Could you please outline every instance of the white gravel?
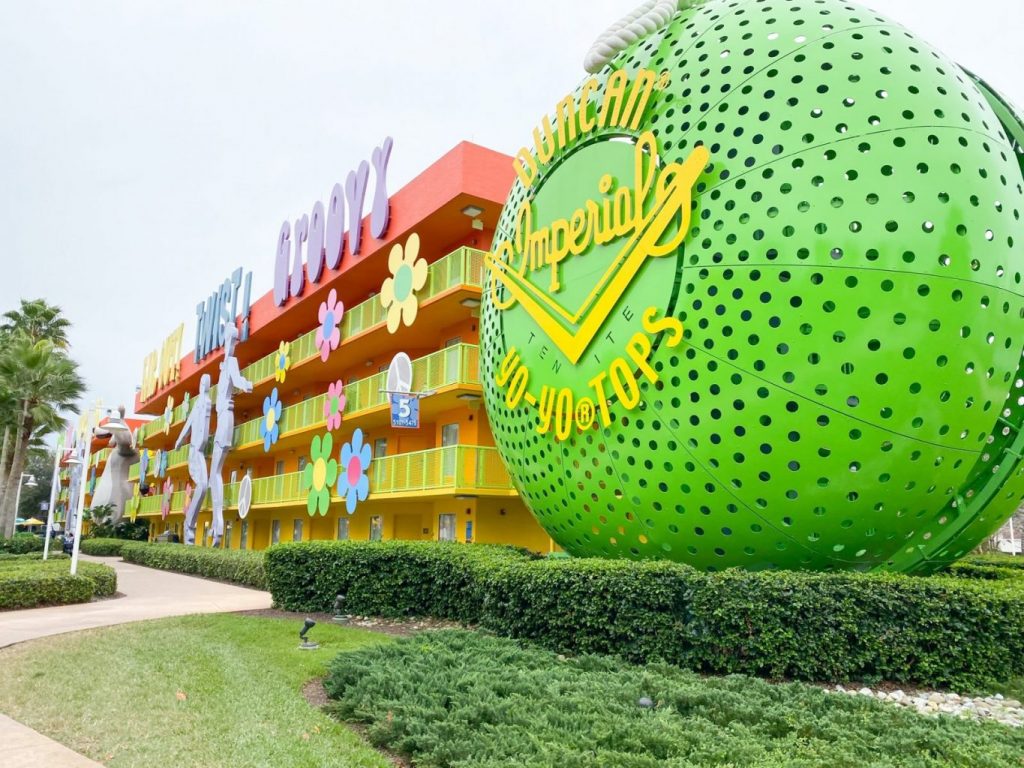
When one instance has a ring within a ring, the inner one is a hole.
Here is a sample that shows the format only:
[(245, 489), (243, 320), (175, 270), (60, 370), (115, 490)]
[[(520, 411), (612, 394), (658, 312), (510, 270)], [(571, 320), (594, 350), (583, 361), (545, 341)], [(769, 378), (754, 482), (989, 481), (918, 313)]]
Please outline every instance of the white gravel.
[(922, 691), (907, 693), (901, 690), (883, 691), (864, 687), (857, 689), (836, 685), (831, 691), (855, 696), (859, 695), (868, 696), (880, 701), (915, 710), (924, 715), (938, 716), (943, 714), (967, 719), (982, 720), (992, 720), (1011, 727), (1024, 727), (1024, 706), (1017, 700), (1005, 698), (1000, 694), (984, 697), (972, 697), (951, 693)]

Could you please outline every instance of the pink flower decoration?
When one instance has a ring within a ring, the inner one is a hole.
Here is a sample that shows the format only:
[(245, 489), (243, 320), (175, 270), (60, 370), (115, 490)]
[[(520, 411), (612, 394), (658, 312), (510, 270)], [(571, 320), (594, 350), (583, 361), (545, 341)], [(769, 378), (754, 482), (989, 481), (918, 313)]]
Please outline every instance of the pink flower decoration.
[(344, 389), (343, 381), (340, 379), (334, 383), (329, 385), (324, 404), (324, 415), (326, 419), (326, 425), (328, 430), (334, 430), (340, 427), (342, 422), (342, 413), (346, 405), (346, 398), (343, 391)]
[(325, 302), (320, 304), (318, 317), (321, 324), (316, 333), (315, 342), (316, 346), (320, 351), (321, 360), (326, 362), (332, 350), (336, 349), (340, 342), (340, 325), (344, 311), (343, 303), (337, 301), (337, 291), (332, 288)]

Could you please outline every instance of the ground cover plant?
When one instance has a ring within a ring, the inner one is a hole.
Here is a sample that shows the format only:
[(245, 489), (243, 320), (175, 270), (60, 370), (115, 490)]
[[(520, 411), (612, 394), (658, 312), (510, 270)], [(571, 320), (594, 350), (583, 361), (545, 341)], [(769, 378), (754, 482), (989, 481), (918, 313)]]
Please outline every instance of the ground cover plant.
[(324, 674), (326, 665), (336, 652), (388, 641), (383, 635), (320, 624), (310, 634), (323, 645), (319, 652), (299, 652), (297, 633), (303, 622), (217, 614), (150, 621), (46, 638), (0, 650), (0, 711), (110, 768), (181, 766), (208, 768), (310, 768), (390, 768), (390, 763), (350, 730), (309, 705), (301, 693), (304, 682)]
[(6, 538), (0, 537), (0, 553), (22, 554), (35, 551), (43, 551), (45, 542), (42, 538), (30, 533), (16, 533), (10, 538)]
[(833, 694), (805, 684), (773, 684), (740, 675), (709, 679), (665, 664), (637, 666), (609, 657), (586, 656), (566, 659), (546, 650), (521, 647), (513, 641), (460, 630), (420, 634), (393, 644), (337, 655), (324, 686), (335, 702), (330, 709), (340, 718), (367, 724), (370, 741), (412, 757), (417, 766), (493, 768), (511, 765), (537, 767), (695, 768), (699, 766), (799, 766), (803, 768), (932, 767), (1008, 768), (1024, 765), (1024, 731), (994, 724), (930, 718), (862, 697)]
[(982, 565), (964, 566), (970, 573), (925, 577), (884, 574), (725, 571), (711, 574), (673, 563), (591, 559), (539, 559), (508, 548), (422, 542), (307, 542), (282, 544), (267, 550), (267, 579), (276, 604), (288, 610), (329, 611), (337, 594), (345, 594), (347, 612), (391, 616), (423, 615), (477, 624), (506, 636), (526, 639), (557, 652), (615, 654), (634, 662), (663, 661), (699, 671), (835, 682), (887, 680), (931, 686), (952, 686), (965, 693), (1024, 674), (1024, 579), (981, 577)]
[(221, 580), (261, 589), (267, 589), (264, 566), (264, 553), (246, 550), (224, 550), (174, 544), (157, 544), (126, 542), (121, 549), (121, 556), (126, 561), (145, 566)]
[(16, 557), (0, 559), (0, 610), (7, 610), (86, 602), (96, 597), (107, 597), (115, 594), (117, 584), (116, 571), (108, 566), (94, 563), (79, 562), (77, 575), (71, 576), (69, 562), (64, 558), (43, 561), (33, 553)]

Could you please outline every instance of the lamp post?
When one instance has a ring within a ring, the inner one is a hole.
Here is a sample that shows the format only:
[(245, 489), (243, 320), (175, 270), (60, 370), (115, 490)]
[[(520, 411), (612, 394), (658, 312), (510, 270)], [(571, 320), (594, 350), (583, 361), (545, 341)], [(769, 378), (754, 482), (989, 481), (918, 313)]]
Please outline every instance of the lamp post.
[[(33, 474), (28, 473), (22, 473), (19, 479), (17, 490), (15, 506), (15, 518), (20, 508), (20, 499), (22, 486), (29, 487), (38, 487)], [(28, 478), (28, 482), (22, 482), (27, 478)]]
[(59, 490), (60, 480), (59, 482), (60, 462), (63, 451), (63, 438), (59, 438), (55, 454), (55, 458), (51, 486), (51, 491), (47, 513), (47, 518), (45, 532), (43, 560), (48, 560), (49, 549), (52, 533), (55, 510), (56, 498)]
[(75, 513), (75, 529), (74, 533), (72, 557), (70, 571), (71, 575), (76, 575), (79, 555), (82, 520), (86, 490), (85, 471), (88, 466), (91, 454), (91, 435), (87, 434), (82, 449), (84, 453), (84, 459), (73, 457), (67, 460), (67, 464), (80, 465), (80, 475), (78, 485), (78, 498), (74, 505)]

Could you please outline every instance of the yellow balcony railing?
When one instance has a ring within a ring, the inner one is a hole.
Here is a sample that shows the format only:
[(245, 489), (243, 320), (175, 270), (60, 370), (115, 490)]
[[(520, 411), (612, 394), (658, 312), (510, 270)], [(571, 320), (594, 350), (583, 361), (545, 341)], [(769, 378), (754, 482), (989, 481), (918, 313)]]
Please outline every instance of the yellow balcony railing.
[[(435, 390), (455, 384), (479, 384), (479, 349), (476, 345), (460, 344), (451, 346), (413, 361), (413, 384), (418, 391)], [(348, 384), (344, 389), (346, 399), (345, 418), (353, 418), (367, 410), (387, 405), (388, 397), (384, 390), (386, 386), (386, 372), (381, 372)], [(321, 425), (325, 422), (324, 409), (326, 393), (283, 408), (279, 429), (284, 434)], [(242, 446), (261, 442), (260, 427), (263, 420), (261, 416), (241, 425), (235, 429), (234, 446)]]
[(496, 448), (456, 445), (374, 459), (370, 466), (370, 482), (371, 496), (418, 491), (440, 491), (448, 489), (454, 491), (492, 490), (511, 491), (513, 486)]
[[(467, 247), (462, 247), (448, 254), (429, 266), (427, 280), (423, 288), (417, 292), (418, 300), (422, 302), (460, 285), (481, 286), (483, 276), (485, 252)], [(381, 324), (386, 320), (386, 313), (377, 295), (345, 311), (340, 328), (343, 340)], [(315, 345), (315, 328), (291, 342), (289, 353), (292, 367), (305, 362), (320, 354)], [(277, 350), (242, 369), (242, 375), (255, 384), (272, 378), (275, 373)], [(142, 441), (165, 430), (163, 415), (142, 426), (140, 436)], [(172, 415), (172, 426), (181, 423), (187, 416), (185, 404), (180, 402), (174, 409)], [(215, 387), (211, 387), (210, 398), (215, 398)], [(254, 438), (247, 434), (247, 442), (253, 442)]]
[[(417, 294), (418, 300), (422, 302), (460, 285), (480, 286), (482, 282), (485, 252), (463, 246), (429, 265), (427, 282)], [(345, 310), (340, 328), (342, 340), (354, 336), (384, 322), (387, 315), (377, 295), (359, 304)], [(291, 342), (289, 353), (292, 367), (304, 362), (318, 355), (315, 345), (315, 328)], [(274, 376), (277, 352), (275, 351), (243, 369), (242, 375), (256, 384)]]

